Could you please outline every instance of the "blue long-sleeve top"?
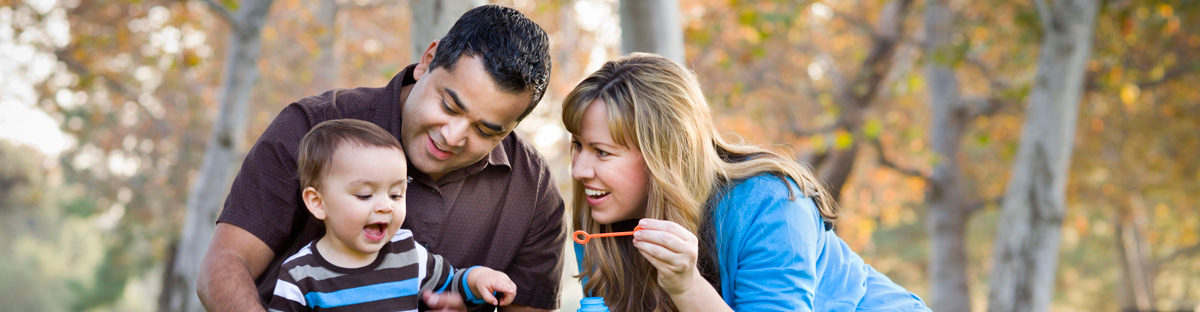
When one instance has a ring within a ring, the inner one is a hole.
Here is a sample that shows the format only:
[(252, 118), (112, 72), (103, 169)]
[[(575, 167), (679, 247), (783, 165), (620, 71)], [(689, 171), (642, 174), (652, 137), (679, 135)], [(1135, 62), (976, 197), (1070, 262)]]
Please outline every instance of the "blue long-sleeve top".
[[(737, 183), (720, 196), (712, 211), (716, 250), (721, 282), (720, 292), (725, 302), (736, 311), (929, 311), (922, 300), (868, 265), (826, 226), (814, 202), (803, 195), (793, 180), (786, 183), (775, 175), (763, 174)], [(576, 244), (576, 258), (582, 263), (583, 246)], [(795, 196), (789, 201), (789, 187)]]

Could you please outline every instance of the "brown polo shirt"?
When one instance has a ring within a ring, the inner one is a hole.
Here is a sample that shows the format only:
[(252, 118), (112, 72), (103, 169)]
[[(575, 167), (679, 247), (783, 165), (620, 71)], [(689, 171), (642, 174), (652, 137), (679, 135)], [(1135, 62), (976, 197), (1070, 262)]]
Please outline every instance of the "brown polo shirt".
[[(507, 273), (519, 288), (514, 303), (544, 309), (558, 309), (563, 246), (566, 236), (562, 220), (564, 204), (546, 162), (530, 145), (514, 133), (509, 135), (481, 161), (447, 174), (437, 181), (409, 165), (409, 171), (414, 180), (407, 193), (407, 216), (402, 227), (413, 231), (415, 240), (433, 253), (441, 255), (456, 267), (482, 265)], [(282, 261), (308, 243), (324, 235), (324, 226), (309, 214), (301, 200), (297, 161), (300, 139), (316, 124), (330, 119), (351, 118), (373, 122), (399, 138), (401, 126), (401, 107), (408, 94), (403, 88), (414, 83), (411, 64), (385, 87), (344, 89), (304, 98), (284, 108), (250, 150), (234, 182), (218, 221), (243, 228), (258, 237), (274, 251), (275, 257), (265, 273), (256, 280), (260, 297), (264, 303), (270, 300)], [(491, 310), (490, 305), (476, 310)]]

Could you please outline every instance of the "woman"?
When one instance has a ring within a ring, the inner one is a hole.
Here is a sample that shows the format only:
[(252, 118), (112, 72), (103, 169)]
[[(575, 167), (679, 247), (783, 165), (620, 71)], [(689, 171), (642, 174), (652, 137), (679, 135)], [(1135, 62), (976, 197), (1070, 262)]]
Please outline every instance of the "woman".
[(706, 101), (694, 73), (659, 55), (637, 53), (608, 63), (577, 86), (564, 100), (563, 121), (572, 136), (573, 226), (591, 233), (626, 231), (641, 226), (632, 238), (596, 239), (575, 247), (586, 294), (604, 297), (613, 311), (771, 311), (928, 310), (920, 299), (868, 266), (832, 232), (832, 221), (837, 218), (837, 208), (809, 170), (787, 158), (766, 149), (728, 142), (717, 133)]

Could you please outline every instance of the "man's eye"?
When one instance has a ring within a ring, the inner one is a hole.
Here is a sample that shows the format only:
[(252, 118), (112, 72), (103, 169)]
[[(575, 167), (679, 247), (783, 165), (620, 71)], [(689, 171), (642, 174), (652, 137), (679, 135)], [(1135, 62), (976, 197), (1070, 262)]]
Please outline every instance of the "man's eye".
[(481, 127), (477, 127), (476, 129), (477, 131), (482, 137), (487, 138), (491, 138), (496, 136), (498, 134), (491, 133)]
[(454, 114), (454, 112), (449, 106), (443, 97), (440, 102), (442, 107), (445, 112), (450, 114)]

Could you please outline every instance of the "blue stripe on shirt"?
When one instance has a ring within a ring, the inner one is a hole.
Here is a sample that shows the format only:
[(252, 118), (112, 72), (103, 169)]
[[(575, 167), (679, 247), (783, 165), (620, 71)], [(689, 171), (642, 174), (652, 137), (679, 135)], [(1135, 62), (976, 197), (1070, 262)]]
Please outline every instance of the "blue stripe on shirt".
[(315, 292), (311, 292), (305, 295), (309, 308), (329, 308), (349, 305), (407, 296), (415, 295), (418, 293), (419, 285), (417, 278), (413, 278), (401, 281), (377, 284), (325, 293)]

